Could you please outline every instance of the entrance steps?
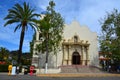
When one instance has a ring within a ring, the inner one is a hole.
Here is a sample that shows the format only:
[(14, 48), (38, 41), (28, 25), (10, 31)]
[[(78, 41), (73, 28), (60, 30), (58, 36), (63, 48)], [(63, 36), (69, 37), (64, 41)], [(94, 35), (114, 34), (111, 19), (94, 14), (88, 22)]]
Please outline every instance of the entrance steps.
[(60, 66), (61, 70), (61, 73), (103, 73), (103, 72), (100, 68), (93, 66), (88, 66), (74, 65), (69, 65), (65, 66)]

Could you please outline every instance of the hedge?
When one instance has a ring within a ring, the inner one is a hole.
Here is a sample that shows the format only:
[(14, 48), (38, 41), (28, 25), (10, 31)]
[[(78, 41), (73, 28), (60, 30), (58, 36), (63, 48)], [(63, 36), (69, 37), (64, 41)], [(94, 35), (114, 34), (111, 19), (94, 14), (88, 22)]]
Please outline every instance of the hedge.
[(10, 65), (6, 64), (3, 64), (5, 65), (0, 65), (0, 72), (8, 72), (8, 66)]

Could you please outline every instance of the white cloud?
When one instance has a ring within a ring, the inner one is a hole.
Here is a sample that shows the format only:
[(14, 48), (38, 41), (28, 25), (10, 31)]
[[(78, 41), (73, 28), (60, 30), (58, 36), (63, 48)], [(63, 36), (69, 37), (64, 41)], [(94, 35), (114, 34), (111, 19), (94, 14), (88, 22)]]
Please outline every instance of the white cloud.
[(30, 40), (29, 39), (25, 39), (23, 43), (23, 47), (24, 51), (29, 51), (30, 47), (29, 49), (30, 45), (29, 42), (30, 44)]
[[(8, 44), (8, 43), (12, 45), (8, 45), (10, 47), (10, 50), (18, 50), (19, 47), (19, 41), (20, 41), (20, 30), (18, 30), (19, 31), (14, 33), (14, 30), (9, 28), (11, 26), (7, 26), (7, 27), (3, 28), (3, 30), (0, 30), (0, 36), (1, 38), (0, 38), (0, 41), (3, 41), (6, 42)], [(23, 42), (23, 50), (24, 52), (26, 51), (26, 52), (29, 51), (29, 49), (30, 47), (29, 47), (29, 44), (31, 40), (31, 37), (32, 37), (33, 31), (27, 31), (25, 35), (24, 42)], [(4, 46), (4, 45), (0, 45), (0, 46)], [(28, 35), (28, 34), (30, 34)], [(26, 34), (27, 34), (27, 35)], [(31, 34), (31, 35), (30, 35)], [(10, 47), (11, 46), (11, 47)], [(16, 47), (17, 46), (17, 47)]]
[(37, 6), (39, 8), (37, 9), (41, 11), (41, 8), (44, 12), (46, 9), (46, 5), (47, 7), (50, 0), (36, 0), (38, 1), (34, 2), (35, 6)]
[(99, 33), (100, 31), (100, 25), (99, 21), (101, 17), (102, 19), (106, 14), (106, 12), (109, 12), (113, 10), (113, 8), (115, 8), (120, 9), (120, 8), (119, 4), (120, 0), (115, 1), (113, 0), (74, 0), (76, 1), (72, 0), (65, 0), (64, 2), (61, 0), (56, 0), (57, 6), (56, 6), (57, 8), (55, 9), (58, 9), (65, 19), (67, 23), (69, 23), (73, 20), (76, 19), (81, 23), (79, 24), (86, 25), (91, 29), (91, 30)]
[(9, 43), (13, 44), (18, 45), (19, 40), (19, 36), (20, 34), (18, 32), (14, 33), (13, 29), (7, 28), (9, 27), (5, 27), (1, 29), (3, 30), (0, 31), (0, 38), (1, 36), (0, 40), (9, 42)]

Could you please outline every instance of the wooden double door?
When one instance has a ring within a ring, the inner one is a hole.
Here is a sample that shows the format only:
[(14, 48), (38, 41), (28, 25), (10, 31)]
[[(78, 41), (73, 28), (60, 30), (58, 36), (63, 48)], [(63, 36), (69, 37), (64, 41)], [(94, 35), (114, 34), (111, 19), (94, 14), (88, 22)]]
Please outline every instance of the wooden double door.
[(79, 53), (77, 52), (73, 52), (72, 57), (72, 65), (80, 65), (81, 63), (81, 57)]

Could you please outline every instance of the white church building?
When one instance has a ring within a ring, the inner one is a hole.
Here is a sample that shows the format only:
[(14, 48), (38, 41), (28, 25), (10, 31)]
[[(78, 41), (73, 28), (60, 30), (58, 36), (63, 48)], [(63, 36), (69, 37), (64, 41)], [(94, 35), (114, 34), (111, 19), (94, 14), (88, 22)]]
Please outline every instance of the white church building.
[[(87, 26), (83, 26), (78, 23), (80, 22), (78, 22), (74, 20), (75, 21), (73, 21), (69, 24), (65, 24), (64, 30), (63, 33), (63, 40), (61, 42), (60, 46), (60, 50), (58, 50), (57, 54), (54, 55), (53, 53), (49, 53), (48, 62), (48, 67), (49, 69), (53, 69), (57, 68), (61, 66), (75, 65), (88, 66), (98, 66), (99, 64), (98, 47), (98, 42), (97, 33), (95, 32), (90, 31), (90, 30)], [(32, 61), (32, 65), (35, 65), (35, 67), (41, 69), (41, 70), (44, 69), (45, 66), (46, 54), (44, 54), (40, 53), (35, 50), (36, 45), (40, 43), (41, 41), (39, 39), (39, 33), (40, 35), (39, 31), (37, 32), (36, 33), (36, 40), (34, 42), (33, 56)]]

